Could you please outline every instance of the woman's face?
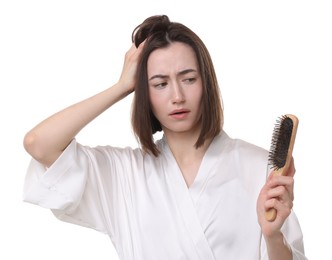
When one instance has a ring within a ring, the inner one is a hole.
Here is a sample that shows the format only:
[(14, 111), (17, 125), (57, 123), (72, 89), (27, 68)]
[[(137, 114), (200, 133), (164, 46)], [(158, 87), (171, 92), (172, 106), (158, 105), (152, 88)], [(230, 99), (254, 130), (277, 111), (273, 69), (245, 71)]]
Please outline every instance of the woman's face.
[(194, 131), (200, 128), (199, 119), (201, 115), (201, 104), (203, 87), (196, 57), (194, 52), (189, 45), (180, 42), (170, 43), (168, 47), (155, 50), (149, 56), (147, 64), (149, 92), (149, 96), (153, 112), (155, 116), (159, 121), (165, 133), (174, 132), (180, 133)]

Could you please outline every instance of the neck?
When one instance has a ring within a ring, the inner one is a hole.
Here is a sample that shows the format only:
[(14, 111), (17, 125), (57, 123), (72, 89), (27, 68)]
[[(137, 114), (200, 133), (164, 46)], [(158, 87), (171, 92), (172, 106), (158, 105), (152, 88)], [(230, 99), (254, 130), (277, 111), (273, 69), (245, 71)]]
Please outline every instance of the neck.
[(203, 145), (198, 148), (194, 147), (197, 140), (199, 133), (195, 134), (191, 133), (177, 133), (171, 132), (173, 133), (165, 133), (166, 138), (171, 151), (180, 169), (187, 186), (190, 187), (193, 183), (198, 173), (199, 168), (202, 160), (206, 151), (211, 143), (212, 139), (206, 140)]
[(195, 147), (199, 134), (199, 131), (193, 131), (195, 132), (176, 133), (172, 132), (170, 133), (164, 132), (169, 146), (176, 160), (180, 164), (185, 163), (196, 160), (200, 160), (204, 155), (208, 147), (212, 140), (206, 140), (203, 145), (198, 148)]

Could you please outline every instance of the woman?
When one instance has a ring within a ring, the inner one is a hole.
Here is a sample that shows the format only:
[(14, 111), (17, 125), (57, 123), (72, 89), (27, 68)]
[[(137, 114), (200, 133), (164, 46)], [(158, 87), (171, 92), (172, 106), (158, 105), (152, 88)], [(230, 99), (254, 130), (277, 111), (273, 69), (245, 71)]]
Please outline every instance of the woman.
[[(290, 167), (287, 176), (271, 177), (266, 182), (267, 151), (241, 140), (231, 139), (222, 129), (223, 118), (221, 100), (217, 81), (211, 58), (204, 44), (196, 34), (182, 24), (170, 22), (167, 16), (153, 16), (148, 18), (133, 31), (133, 44), (126, 55), (122, 73), (118, 82), (106, 90), (56, 113), (33, 128), (24, 138), (24, 147), (33, 158), (26, 177), (24, 196), (26, 201), (48, 208), (61, 220), (92, 228), (109, 235), (121, 259), (135, 260), (176, 259), (247, 259), (305, 259), (301, 232), (297, 219), (292, 211), (294, 164)], [(99, 115), (133, 91), (135, 91), (132, 118), (133, 129), (140, 144), (139, 148), (116, 148), (111, 146), (87, 147), (78, 143), (75, 137), (80, 130)], [(275, 221), (266, 221), (263, 213), (270, 208), (278, 210)], [(155, 142), (153, 134), (159, 131), (163, 131), (163, 137)]]

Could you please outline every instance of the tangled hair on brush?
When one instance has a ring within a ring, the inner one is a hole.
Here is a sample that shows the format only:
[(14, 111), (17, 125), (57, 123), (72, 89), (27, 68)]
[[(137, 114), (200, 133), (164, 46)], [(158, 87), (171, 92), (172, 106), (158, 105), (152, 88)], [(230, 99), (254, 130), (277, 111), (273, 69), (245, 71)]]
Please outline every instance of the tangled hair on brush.
[(175, 42), (180, 42), (189, 45), (193, 50), (196, 56), (200, 74), (202, 79), (203, 88), (201, 114), (200, 123), (201, 121), (201, 131), (195, 145), (197, 148), (204, 144), (206, 139), (215, 137), (221, 131), (223, 123), (223, 113), (221, 97), (216, 75), (210, 54), (202, 41), (191, 29), (180, 23), (170, 21), (167, 15), (156, 15), (146, 19), (132, 31), (132, 40), (137, 48), (144, 40), (145, 42), (138, 65), (136, 76), (136, 81), (132, 111), (132, 118), (131, 118), (133, 130), (144, 151), (152, 154), (158, 157), (159, 151), (154, 142), (153, 138), (153, 134), (162, 130), (161, 124), (152, 112), (149, 96), (148, 79), (147, 64), (149, 56), (153, 51), (160, 48), (164, 48)]

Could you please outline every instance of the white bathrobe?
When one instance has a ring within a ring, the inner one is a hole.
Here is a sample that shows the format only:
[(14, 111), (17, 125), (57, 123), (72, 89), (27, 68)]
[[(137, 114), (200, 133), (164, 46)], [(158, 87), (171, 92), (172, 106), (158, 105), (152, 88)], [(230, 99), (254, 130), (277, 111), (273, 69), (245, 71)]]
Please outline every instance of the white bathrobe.
[[(143, 153), (141, 149), (117, 148), (106, 146), (92, 148), (80, 145), (74, 139), (56, 162), (48, 169), (32, 159), (26, 177), (24, 191), (24, 200), (52, 210), (56, 217), (64, 221), (95, 229), (110, 236), (121, 260), (251, 260), (268, 259), (265, 244), (257, 219), (256, 204), (259, 193), (266, 180), (268, 171), (267, 164), (268, 151), (240, 140), (232, 139), (224, 132), (215, 138), (205, 154), (195, 180), (189, 189), (173, 156), (164, 137), (156, 143), (162, 153), (157, 157)], [(286, 241), (293, 252), (293, 259), (305, 259), (301, 229), (293, 211), (282, 228)]]

